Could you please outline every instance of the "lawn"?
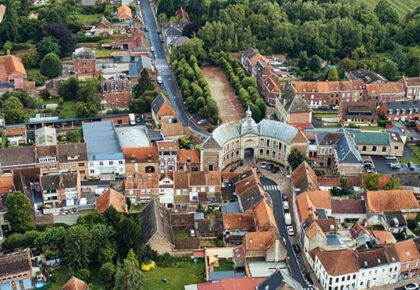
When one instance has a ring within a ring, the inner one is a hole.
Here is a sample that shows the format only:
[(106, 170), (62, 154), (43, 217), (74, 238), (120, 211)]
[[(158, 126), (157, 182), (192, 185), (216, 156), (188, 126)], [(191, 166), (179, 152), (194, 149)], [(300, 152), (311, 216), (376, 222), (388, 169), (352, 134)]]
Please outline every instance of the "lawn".
[(77, 13), (76, 16), (77, 20), (78, 20), (84, 25), (96, 24), (100, 20), (103, 15), (101, 14), (85, 14)]
[(76, 116), (76, 114), (73, 107), (74, 106), (74, 102), (70, 101), (66, 101), (63, 103), (63, 107), (60, 112), (60, 118), (64, 119), (65, 118), (75, 118)]
[[(61, 267), (54, 270), (53, 274), (55, 274), (56, 280), (57, 278), (56, 282), (52, 283), (51, 284), (50, 290), (59, 290), (68, 280), (72, 275), (72, 271), (69, 268), (65, 267)], [(100, 290), (104, 289), (104, 286), (99, 277), (97, 269), (90, 269), (91, 273), (91, 277), (89, 282), (88, 280), (89, 288), (91, 290)]]
[[(389, 2), (399, 15), (400, 17), (404, 17), (408, 12), (413, 12), (416, 8), (416, 7), (420, 6), (420, 1), (416, 0), (391, 0), (387, 1)], [(376, 6), (379, 1), (380, 0), (362, 0), (366, 5), (369, 8), (373, 10)]]
[(338, 117), (338, 113), (314, 113), (313, 115), (314, 117), (319, 119), (326, 118), (333, 118)]
[(218, 271), (232, 271), (234, 269), (234, 265), (232, 261), (225, 259), (220, 259), (219, 262), (219, 267), (218, 267), (213, 270)]
[(404, 157), (398, 158), (401, 163), (405, 163), (405, 164), (409, 162), (410, 161), (417, 165), (420, 165), (420, 146), (412, 145), (408, 145), (409, 149), (412, 151), (415, 156), (414, 158), (406, 158)]
[[(159, 267), (149, 272), (144, 272), (145, 284), (145, 290), (158, 290), (162, 289), (180, 290), (184, 289), (184, 286), (190, 284), (195, 284), (200, 282), (204, 282), (205, 276), (205, 266), (203, 262), (193, 263), (195, 262), (178, 262), (176, 266), (166, 268)], [(162, 281), (163, 278), (167, 278), (170, 283), (166, 284)]]
[(111, 54), (115, 51), (117, 50), (105, 49), (99, 49), (95, 48), (95, 52), (97, 57), (103, 57), (103, 58), (107, 57), (111, 57)]

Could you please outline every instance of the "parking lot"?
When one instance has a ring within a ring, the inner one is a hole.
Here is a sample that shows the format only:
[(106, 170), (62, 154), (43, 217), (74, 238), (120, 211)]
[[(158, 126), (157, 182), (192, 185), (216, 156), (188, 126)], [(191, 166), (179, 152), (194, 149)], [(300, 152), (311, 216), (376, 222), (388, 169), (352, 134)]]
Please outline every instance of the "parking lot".
[(393, 161), (388, 160), (383, 156), (371, 156), (372, 159), (377, 172), (381, 174), (387, 174), (408, 173), (420, 173), (420, 166), (418, 165), (415, 166), (415, 170), (410, 170), (407, 165), (407, 163), (400, 163), (401, 165), (401, 169), (394, 169), (390, 168), (389, 163)]

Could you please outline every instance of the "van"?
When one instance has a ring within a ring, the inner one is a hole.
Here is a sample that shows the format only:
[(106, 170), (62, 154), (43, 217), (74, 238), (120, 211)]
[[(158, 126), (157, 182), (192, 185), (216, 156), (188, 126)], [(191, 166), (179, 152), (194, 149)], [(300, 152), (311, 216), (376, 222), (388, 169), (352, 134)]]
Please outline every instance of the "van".
[(290, 213), (285, 213), (284, 217), (285, 215), (285, 221), (286, 225), (291, 225), (291, 217)]
[(161, 76), (157, 76), (157, 82), (158, 84), (162, 84), (163, 81)]

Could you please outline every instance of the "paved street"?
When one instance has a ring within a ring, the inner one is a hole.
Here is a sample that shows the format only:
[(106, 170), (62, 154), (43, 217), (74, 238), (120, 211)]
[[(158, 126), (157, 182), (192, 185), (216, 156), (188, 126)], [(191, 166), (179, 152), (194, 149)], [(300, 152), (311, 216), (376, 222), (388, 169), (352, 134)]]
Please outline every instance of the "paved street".
[(145, 26), (148, 28), (148, 38), (150, 43), (154, 48), (155, 61), (158, 72), (161, 76), (163, 81), (163, 85), (176, 112), (179, 120), (184, 126), (189, 127), (197, 134), (203, 137), (207, 136), (206, 132), (199, 126), (196, 123), (187, 113), (183, 105), (183, 99), (176, 81), (175, 76), (167, 61), (163, 45), (160, 39), (156, 22), (152, 9), (148, 0), (140, 0), (140, 6)]
[(263, 187), (270, 195), (272, 200), (274, 213), (276, 221), (280, 236), (284, 238), (284, 240), (288, 255), (288, 260), (287, 260), (292, 277), (301, 284), (304, 289), (312, 289), (312, 287), (308, 286), (308, 283), (303, 274), (302, 269), (300, 265), (297, 257), (292, 247), (292, 244), (289, 238), (287, 231), (283, 213), (283, 208), (282, 204), (281, 193), (277, 184), (272, 180), (266, 177), (261, 176), (260, 180)]

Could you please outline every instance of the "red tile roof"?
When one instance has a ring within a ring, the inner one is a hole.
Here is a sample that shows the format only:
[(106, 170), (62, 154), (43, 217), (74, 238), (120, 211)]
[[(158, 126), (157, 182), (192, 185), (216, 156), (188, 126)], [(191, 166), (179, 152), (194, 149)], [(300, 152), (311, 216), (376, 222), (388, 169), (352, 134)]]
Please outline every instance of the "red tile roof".
[(24, 127), (18, 127), (14, 128), (5, 128), (4, 130), (4, 134), (6, 137), (19, 136), (24, 136), (26, 132), (26, 128)]
[(327, 251), (323, 250), (318, 247), (313, 250), (310, 254), (317, 256), (327, 273), (331, 276), (339, 276), (347, 274), (354, 273), (358, 272), (358, 263), (353, 251), (348, 249), (344, 250), (335, 250)]
[(178, 122), (179, 123), (166, 123), (162, 122), (161, 125), (161, 132), (165, 137), (169, 137), (180, 136), (185, 135), (185, 129), (182, 123)]
[(372, 213), (391, 212), (410, 209), (415, 209), (420, 207), (418, 202), (412, 190), (380, 190), (378, 191), (369, 191), (366, 193), (367, 201), (367, 206), (368, 212)]
[(253, 210), (255, 217), (257, 227), (259, 231), (267, 231), (272, 229), (276, 227), (276, 223), (274, 215), (273, 210), (267, 203), (265, 200), (261, 200)]
[(132, 19), (132, 13), (130, 7), (126, 5), (120, 5), (122, 6), (118, 7), (118, 11), (117, 11), (119, 19), (122, 20)]
[(87, 290), (88, 288), (87, 284), (83, 281), (73, 276), (67, 281), (67, 283), (60, 289), (63, 290)]
[(112, 189), (107, 190), (107, 191), (97, 198), (96, 203), (96, 207), (98, 212), (101, 213), (105, 212), (110, 206), (112, 206), (119, 212), (124, 212), (126, 211), (124, 195)]
[(192, 150), (184, 149), (179, 149), (178, 154), (178, 162), (181, 163), (200, 163), (200, 150), (195, 150), (197, 149)]
[(27, 74), (23, 64), (20, 58), (17, 57), (12, 55), (8, 55), (6, 56), (0, 56), (0, 80), (4, 79), (5, 78), (26, 78)]
[(127, 147), (122, 149), (126, 162), (140, 162), (140, 163), (149, 161), (157, 163), (159, 161), (157, 148), (156, 146), (152, 146), (150, 147)]
[(0, 176), (0, 194), (9, 192), (10, 191), (14, 189), (14, 187), (13, 176), (11, 175), (9, 176)]
[(272, 246), (276, 239), (276, 237), (273, 231), (267, 231), (263, 232), (247, 232), (244, 237), (244, 241), (245, 249), (248, 250), (266, 250), (270, 248)]
[(398, 242), (395, 244), (395, 248), (397, 252), (398, 257), (401, 263), (420, 259), (420, 254), (418, 250), (417, 249), (415, 242), (411, 239), (410, 240), (406, 240), (404, 241)]
[(366, 89), (369, 95), (374, 94), (405, 94), (405, 91), (404, 86), (402, 82), (387, 82), (389, 83), (369, 84), (366, 85)]
[(245, 229), (251, 229), (255, 227), (255, 224), (254, 217), (253, 213), (227, 213), (223, 215), (223, 219), (224, 229), (227, 230), (233, 230), (238, 229), (236, 230)]

